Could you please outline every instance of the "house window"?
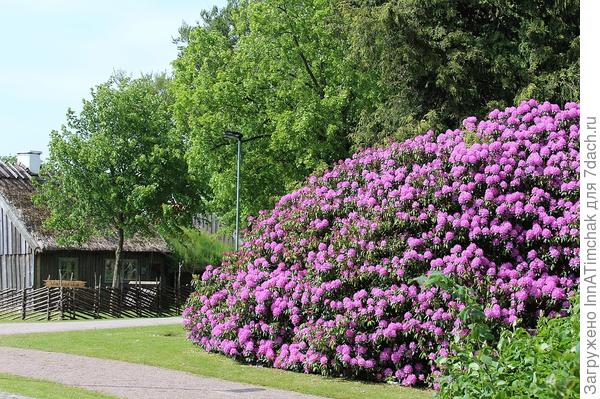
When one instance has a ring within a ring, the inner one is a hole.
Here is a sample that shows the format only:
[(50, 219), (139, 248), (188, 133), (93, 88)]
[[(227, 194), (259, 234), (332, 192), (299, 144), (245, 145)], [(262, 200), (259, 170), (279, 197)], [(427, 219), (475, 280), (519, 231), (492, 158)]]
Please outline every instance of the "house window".
[[(137, 280), (138, 263), (136, 259), (123, 259), (121, 266), (121, 280), (126, 281)], [(114, 259), (105, 259), (105, 267), (104, 271), (105, 283), (110, 284), (113, 279), (113, 273), (114, 269), (115, 261)]]
[(58, 260), (58, 267), (61, 279), (66, 280), (78, 280), (79, 278), (78, 262), (79, 260), (78, 258), (74, 258), (60, 257)]

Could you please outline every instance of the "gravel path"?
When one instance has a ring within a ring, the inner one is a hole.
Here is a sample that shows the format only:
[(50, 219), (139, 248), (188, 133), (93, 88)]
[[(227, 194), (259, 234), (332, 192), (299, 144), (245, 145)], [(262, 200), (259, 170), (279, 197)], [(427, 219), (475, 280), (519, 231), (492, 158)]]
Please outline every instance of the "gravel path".
[(0, 399), (34, 399), (32, 398), (8, 393), (4, 392), (0, 392)]
[(76, 321), (50, 322), (44, 322), (30, 323), (26, 322), (4, 323), (0, 323), (0, 335), (8, 335), (30, 333), (53, 332), (73, 331), (103, 329), (149, 326), (181, 323), (182, 317), (171, 317), (169, 318), (154, 318), (132, 319), (118, 319), (98, 320)]
[(0, 347), (0, 372), (47, 380), (71, 386), (81, 387), (124, 398), (137, 399), (189, 399), (193, 398), (210, 399), (323, 399), (313, 396), (205, 377), (182, 372), (155, 367), (103, 359), (26, 349)]

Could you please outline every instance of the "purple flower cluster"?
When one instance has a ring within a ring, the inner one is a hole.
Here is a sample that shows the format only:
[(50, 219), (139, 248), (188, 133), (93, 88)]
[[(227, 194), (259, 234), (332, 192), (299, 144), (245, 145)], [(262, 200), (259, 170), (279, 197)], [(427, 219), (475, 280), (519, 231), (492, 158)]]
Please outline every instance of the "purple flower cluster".
[(221, 266), (207, 268), (183, 315), (189, 339), (209, 351), (220, 352), (244, 361), (290, 370), (374, 380), (393, 380), (405, 385), (430, 383), (440, 372), (435, 366), (435, 358), (446, 355), (452, 335), (463, 336), (468, 332), (457, 315), (466, 306), (438, 287), (421, 287), (414, 279), (437, 270), (473, 290), (490, 324), (496, 329), (511, 325), (534, 325), (539, 315), (559, 315), (569, 307), (568, 296), (577, 289), (579, 261), (579, 104), (569, 103), (564, 107), (530, 100), (502, 111), (492, 110), (488, 120), (465, 119), (463, 128), (436, 135), (431, 131), (413, 139), (384, 148), (367, 149), (341, 162), (320, 176), (310, 177), (304, 187), (282, 197), (271, 212), (263, 212), (251, 221), (242, 250), (226, 258)]

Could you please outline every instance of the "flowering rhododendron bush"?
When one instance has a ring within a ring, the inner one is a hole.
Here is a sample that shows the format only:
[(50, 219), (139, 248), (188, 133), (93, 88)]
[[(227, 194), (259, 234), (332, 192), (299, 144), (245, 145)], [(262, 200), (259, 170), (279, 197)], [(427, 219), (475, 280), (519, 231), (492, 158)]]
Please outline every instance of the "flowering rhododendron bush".
[(219, 352), (248, 362), (304, 372), (373, 380), (391, 380), (407, 385), (431, 383), (439, 372), (434, 359), (447, 354), (451, 337), (467, 334), (458, 314), (464, 305), (437, 286), (421, 286), (415, 279), (437, 270), (460, 285), (469, 287), (485, 309), (485, 317), (495, 331), (514, 324), (532, 328), (541, 314), (552, 317), (564, 313), (569, 306), (569, 295), (578, 289), (579, 247), (579, 105), (571, 102), (561, 107), (531, 100), (503, 111), (493, 110), (487, 120), (465, 119), (464, 128), (437, 134), (433, 132), (384, 148), (367, 149), (337, 164), (329, 171), (309, 178), (305, 186), (281, 198), (273, 209), (250, 221), (242, 249), (224, 260), (221, 266), (206, 268), (184, 312), (184, 324), (190, 340), (209, 351)]

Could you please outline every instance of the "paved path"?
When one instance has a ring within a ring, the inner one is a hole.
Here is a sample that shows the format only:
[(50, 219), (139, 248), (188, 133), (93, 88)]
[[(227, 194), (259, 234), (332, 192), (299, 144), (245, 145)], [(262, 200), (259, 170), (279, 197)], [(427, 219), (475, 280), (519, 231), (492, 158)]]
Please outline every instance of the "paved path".
[(209, 399), (323, 399), (313, 396), (199, 376), (188, 373), (154, 367), (111, 360), (26, 349), (0, 347), (0, 372), (47, 380), (67, 385), (81, 387), (124, 398), (137, 399), (190, 399), (194, 398)]
[(98, 320), (76, 321), (50, 322), (44, 322), (30, 323), (26, 322), (6, 323), (0, 323), (0, 335), (8, 335), (30, 333), (52, 332), (73, 331), (101, 329), (135, 327), (182, 323), (182, 317), (171, 317), (169, 318), (154, 318), (132, 319), (118, 319)]
[(21, 396), (19, 395), (2, 392), (0, 392), (0, 399), (33, 399), (33, 398)]

